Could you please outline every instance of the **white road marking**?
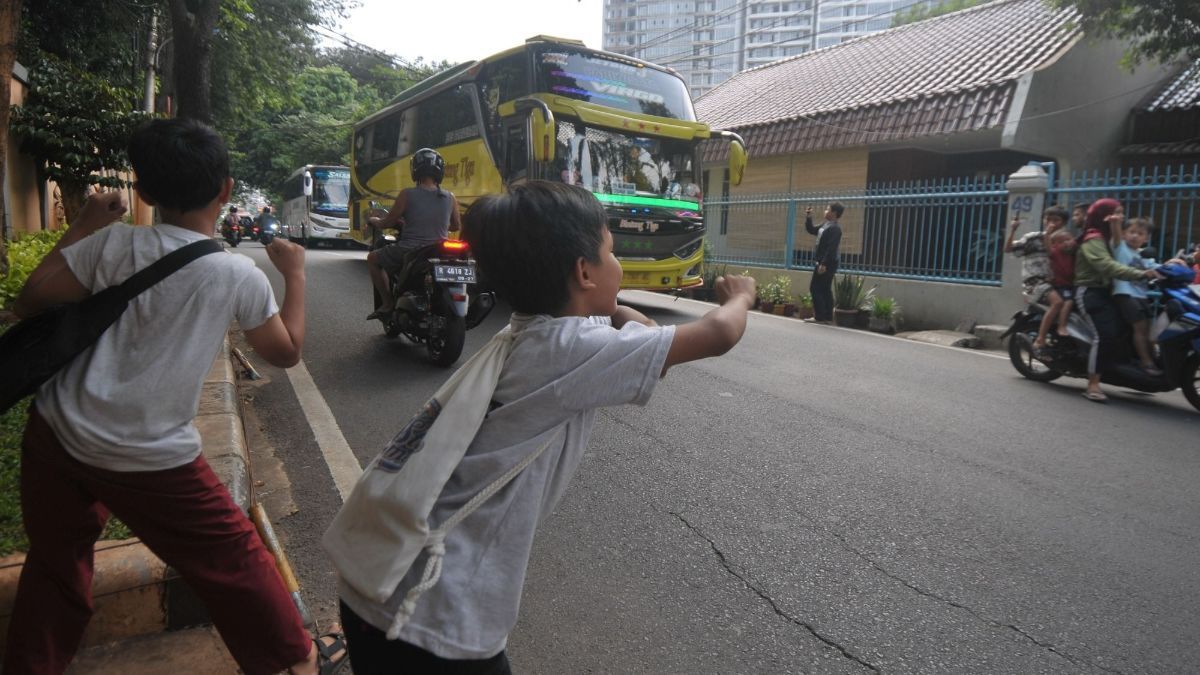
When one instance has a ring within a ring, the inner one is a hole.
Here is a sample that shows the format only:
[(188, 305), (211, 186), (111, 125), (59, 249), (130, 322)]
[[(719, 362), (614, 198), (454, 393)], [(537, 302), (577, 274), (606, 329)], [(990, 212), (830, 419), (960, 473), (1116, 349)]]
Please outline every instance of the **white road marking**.
[(360, 464), (343, 436), (331, 410), (315, 384), (302, 359), (293, 367), (285, 370), (290, 380), (306, 419), (312, 430), (317, 443), (343, 502), (347, 499), (362, 472)]

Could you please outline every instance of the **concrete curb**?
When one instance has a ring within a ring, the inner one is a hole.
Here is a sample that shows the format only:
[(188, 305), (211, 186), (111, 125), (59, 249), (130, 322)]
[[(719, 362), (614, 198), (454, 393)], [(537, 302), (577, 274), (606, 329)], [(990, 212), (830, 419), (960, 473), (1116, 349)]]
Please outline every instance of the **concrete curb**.
[[(101, 541), (95, 545), (95, 574), (93, 584), (94, 613), (84, 637), (83, 647), (118, 641), (149, 634), (209, 623), (206, 611), (183, 581), (136, 538), (122, 541)], [(251, 487), (246, 438), (242, 425), (242, 406), (237, 391), (237, 376), (232, 363), (230, 342), (227, 336), (204, 382), (198, 413), (195, 422), (201, 437), (202, 453), (244, 512), (248, 512), (251, 504)], [(24, 555), (18, 554), (0, 559), (0, 652), (6, 634)]]

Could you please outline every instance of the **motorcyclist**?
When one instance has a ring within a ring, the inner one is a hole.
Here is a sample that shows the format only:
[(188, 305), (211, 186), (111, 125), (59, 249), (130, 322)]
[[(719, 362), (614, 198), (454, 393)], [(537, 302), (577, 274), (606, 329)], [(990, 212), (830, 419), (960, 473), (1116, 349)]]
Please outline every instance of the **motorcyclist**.
[(259, 234), (271, 231), (271, 224), (275, 222), (275, 218), (272, 214), (270, 206), (263, 206), (261, 213), (253, 219), (254, 225), (258, 227)]
[(231, 205), (228, 212), (223, 219), (221, 229), (221, 234), (226, 237), (233, 237), (240, 238), (240, 232), (239, 223), (237, 215), (237, 206)]
[(1092, 342), (1088, 362), (1088, 385), (1084, 395), (1091, 401), (1106, 402), (1108, 397), (1100, 390), (1100, 373), (1117, 362), (1123, 347), (1121, 337), (1124, 333), (1119, 312), (1112, 300), (1110, 291), (1113, 278), (1132, 281), (1161, 278), (1155, 270), (1144, 270), (1124, 265), (1116, 261), (1112, 253), (1113, 232), (1120, 233), (1124, 215), (1123, 206), (1116, 199), (1100, 199), (1089, 206), (1084, 232), (1080, 235), (1075, 268), (1075, 283), (1081, 290), (1078, 302), (1084, 310), (1081, 315), (1091, 328)]
[(378, 234), (387, 228), (400, 227), (400, 236), (396, 242), (370, 252), (367, 258), (369, 275), (380, 299), (380, 305), (366, 318), (370, 319), (386, 319), (395, 304), (388, 281), (388, 274), (402, 269), (407, 261), (408, 254), (415, 250), (437, 243), (448, 236), (448, 232), (456, 232), (462, 227), (458, 204), (454, 194), (439, 187), (444, 176), (445, 163), (440, 154), (427, 147), (416, 151), (410, 161), (410, 175), (416, 186), (401, 191), (389, 212), (382, 218), (372, 217), (368, 221)]

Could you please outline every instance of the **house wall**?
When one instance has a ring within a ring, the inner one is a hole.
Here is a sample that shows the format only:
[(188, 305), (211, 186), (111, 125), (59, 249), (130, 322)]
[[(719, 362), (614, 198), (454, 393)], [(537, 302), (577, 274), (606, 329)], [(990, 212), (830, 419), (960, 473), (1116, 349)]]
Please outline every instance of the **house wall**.
[[(5, 174), (5, 203), (7, 211), (6, 225), (10, 235), (39, 231), (42, 227), (42, 214), (43, 202), (38, 190), (35, 165), (32, 159), (19, 151), (19, 142), (12, 134), (8, 132)], [(28, 92), (25, 69), (16, 63), (11, 83), (9, 104), (14, 106), (23, 104)]]
[[(832, 198), (848, 189), (859, 190), (866, 188), (869, 152), (865, 147), (797, 154), (751, 157), (741, 185), (730, 187), (730, 197), (735, 199), (742, 196), (797, 192), (830, 192)], [(737, 249), (768, 250), (781, 247), (786, 239), (787, 222), (776, 209), (740, 210), (728, 217), (737, 219), (737, 227), (730, 228), (730, 235), (722, 235), (716, 223), (708, 223), (708, 235), (717, 237), (728, 236), (728, 246)], [(861, 211), (847, 210), (840, 222), (843, 230), (841, 250), (845, 252), (859, 252), (862, 248), (863, 220)], [(713, 164), (706, 167), (709, 172), (709, 199), (719, 199), (721, 180), (725, 165)], [(800, 210), (796, 215), (799, 235), (795, 244), (795, 250), (812, 249), (813, 237), (803, 233), (804, 212)], [(814, 221), (821, 221), (825, 203), (813, 203)]]
[(1178, 68), (1144, 63), (1131, 73), (1120, 65), (1125, 45), (1113, 40), (1080, 40), (1048, 67), (1026, 75), (1020, 86), (1026, 89), (1024, 97), (1018, 93), (1008, 119), (1021, 121), (1007, 124), (1002, 143), (1003, 147), (1051, 157), (1058, 161), (1060, 176), (1075, 168), (1099, 168), (1116, 166), (1118, 148), (1127, 142), (1129, 111), (1160, 84), (1177, 72)]

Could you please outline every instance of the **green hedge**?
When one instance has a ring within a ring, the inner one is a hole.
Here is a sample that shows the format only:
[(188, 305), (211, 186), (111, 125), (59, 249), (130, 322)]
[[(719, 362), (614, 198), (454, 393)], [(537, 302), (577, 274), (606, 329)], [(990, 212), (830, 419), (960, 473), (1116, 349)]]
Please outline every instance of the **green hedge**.
[(45, 231), (22, 235), (7, 244), (9, 271), (6, 277), (0, 278), (0, 310), (9, 308), (29, 276), (41, 261), (52, 249), (65, 232), (65, 230)]
[[(0, 556), (27, 550), (28, 542), (23, 527), (20, 505), (20, 447), (30, 399), (26, 399), (0, 416)], [(31, 272), (61, 237), (62, 231), (27, 235), (8, 244), (9, 274), (0, 281), (0, 309), (9, 307)], [(122, 539), (133, 536), (124, 525), (114, 518), (110, 520), (101, 539)], [(0, 334), (8, 327), (0, 324)]]

